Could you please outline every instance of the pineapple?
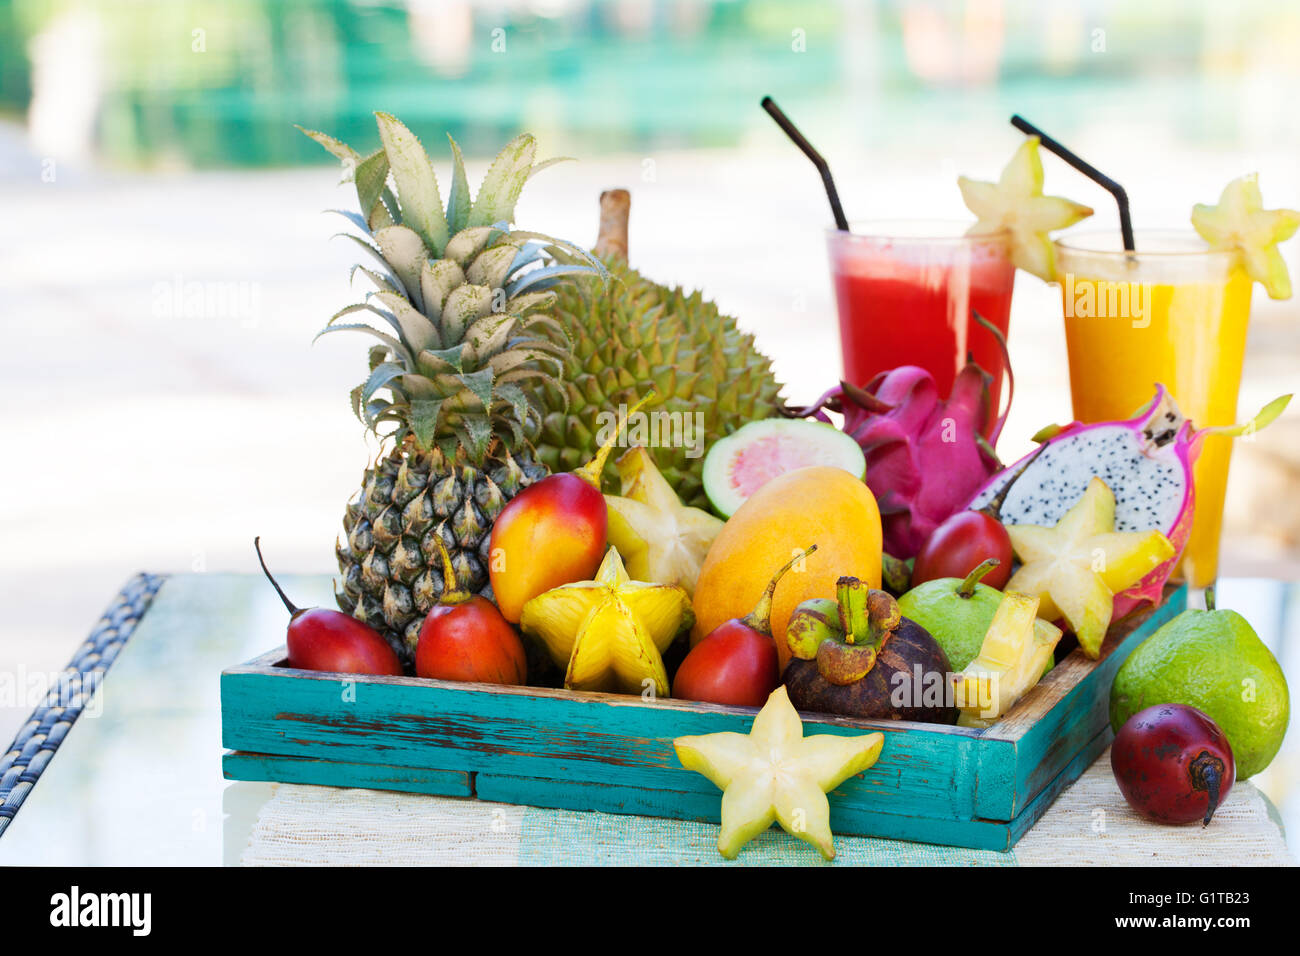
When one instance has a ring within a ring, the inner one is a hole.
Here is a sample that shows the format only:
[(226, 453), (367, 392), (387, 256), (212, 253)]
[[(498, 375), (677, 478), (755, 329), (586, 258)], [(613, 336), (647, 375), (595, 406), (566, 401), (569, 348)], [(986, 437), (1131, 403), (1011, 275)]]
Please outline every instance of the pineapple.
[[(459, 147), (451, 140), (453, 171), (450, 195), (444, 208), (430, 160), (416, 137), (392, 115), (376, 113), (382, 148), (365, 157), (324, 133), (303, 131), (341, 160), (356, 186), (362, 214), (344, 213), (364, 235), (350, 235), (380, 267), (356, 266), (376, 287), (364, 302), (340, 309), (320, 334), (358, 330), (379, 340), (370, 350), (368, 378), (351, 392), (352, 410), (388, 449), (364, 475), (362, 487), (346, 509), (343, 538), (336, 546), (343, 587), (335, 592), (339, 607), (383, 633), (409, 669), (423, 618), (444, 590), (437, 538), (446, 546), (459, 586), (491, 598), (487, 567), (492, 522), (512, 497), (549, 472), (531, 449), (542, 428), (541, 390), (554, 387), (572, 356), (566, 334), (553, 315), (557, 284), (581, 276), (606, 275), (600, 263), (576, 247), (551, 237), (509, 228), (520, 192), (531, 175), (555, 160), (535, 164), (536, 141), (527, 134), (517, 137), (497, 156), (472, 200)], [(386, 330), (358, 321), (357, 317), (382, 319)]]

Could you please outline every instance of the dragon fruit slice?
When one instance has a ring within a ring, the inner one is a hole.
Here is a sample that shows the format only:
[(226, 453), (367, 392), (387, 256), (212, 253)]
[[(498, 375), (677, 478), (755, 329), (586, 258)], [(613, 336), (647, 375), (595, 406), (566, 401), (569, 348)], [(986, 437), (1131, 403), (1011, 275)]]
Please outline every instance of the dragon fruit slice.
[(881, 514), (884, 550), (895, 558), (913, 558), (940, 523), (964, 507), (970, 496), (1002, 467), (993, 450), (1006, 415), (990, 425), (989, 375), (971, 361), (957, 376), (949, 399), (941, 401), (932, 375), (917, 366), (903, 366), (876, 376), (864, 389), (845, 382), (827, 392), (813, 406), (788, 413), (796, 417), (812, 417), (829, 422), (825, 409), (843, 413), (842, 430), (857, 440), (866, 457), (866, 483), (876, 497)]
[(1115, 596), (1112, 620), (1117, 620), (1145, 603), (1159, 603), (1164, 585), (1177, 566), (1191, 530), (1194, 508), (1193, 467), (1207, 434), (1241, 435), (1266, 426), (1283, 411), (1291, 396), (1284, 396), (1267, 405), (1254, 419), (1242, 425), (1213, 427), (1197, 430), (1186, 420), (1164, 385), (1157, 385), (1154, 399), (1131, 419), (1086, 425), (1078, 422), (1052, 429), (1042, 446), (993, 477), (969, 502), (968, 509), (988, 511), (1005, 524), (1055, 525), (1070, 507), (1079, 500), (1093, 477), (1100, 477), (1115, 494), (1115, 531), (1161, 530), (1174, 547), (1176, 553), (1132, 587)]

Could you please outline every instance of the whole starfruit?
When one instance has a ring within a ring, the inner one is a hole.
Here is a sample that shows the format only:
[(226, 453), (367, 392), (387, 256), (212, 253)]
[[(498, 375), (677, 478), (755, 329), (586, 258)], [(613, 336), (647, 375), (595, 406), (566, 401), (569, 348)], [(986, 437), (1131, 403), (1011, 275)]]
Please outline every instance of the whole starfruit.
[(568, 689), (640, 694), (652, 688), (656, 697), (669, 697), (670, 687), (662, 655), (675, 638), (694, 624), (690, 598), (682, 587), (631, 580), (616, 549), (610, 547), (593, 580), (570, 583), (550, 590), (529, 600), (522, 609), (520, 627), (523, 632), (542, 641), (555, 663), (565, 669), (564, 686)]
[(723, 520), (701, 509), (685, 506), (656, 466), (648, 450), (642, 446), (633, 446), (618, 459), (617, 467), (620, 478), (620, 495), (605, 495), (608, 512), (608, 540), (619, 552), (632, 578), (655, 583), (679, 585), (692, 595), (706, 554), (723, 525)]

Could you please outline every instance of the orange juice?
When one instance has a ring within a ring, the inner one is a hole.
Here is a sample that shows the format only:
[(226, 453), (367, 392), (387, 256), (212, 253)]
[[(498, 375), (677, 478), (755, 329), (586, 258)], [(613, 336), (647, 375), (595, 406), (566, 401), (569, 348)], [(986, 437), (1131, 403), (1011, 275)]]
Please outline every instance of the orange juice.
[[(1198, 428), (1235, 423), (1253, 285), (1232, 252), (1211, 252), (1194, 233), (1150, 233), (1136, 236), (1136, 254), (1124, 254), (1117, 237), (1087, 236), (1057, 241), (1057, 273), (1061, 285), (1074, 417), (1083, 423), (1127, 418), (1151, 399), (1157, 381), (1167, 386), (1184, 415)], [(1194, 467), (1195, 509), (1193, 525), (1180, 570), (1194, 588), (1211, 585), (1217, 573), (1218, 553), (1232, 439), (1209, 435)]]

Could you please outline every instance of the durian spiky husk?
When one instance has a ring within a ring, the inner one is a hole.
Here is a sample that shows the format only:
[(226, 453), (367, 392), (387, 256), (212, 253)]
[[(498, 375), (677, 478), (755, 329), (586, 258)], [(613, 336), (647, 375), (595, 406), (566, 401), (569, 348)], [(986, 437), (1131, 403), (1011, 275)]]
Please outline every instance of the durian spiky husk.
[[(561, 383), (548, 383), (543, 393), (545, 408), (542, 433), (536, 444), (537, 458), (554, 472), (573, 470), (588, 461), (596, 451), (601, 411), (616, 415), (621, 404), (629, 408), (652, 389), (663, 399), (649, 411), (693, 417), (674, 421), (702, 422), (702, 435), (679, 432), (692, 440), (685, 447), (660, 440), (654, 449), (654, 460), (685, 505), (710, 509), (702, 484), (703, 455), (711, 444), (749, 422), (778, 414), (781, 385), (773, 375), (770, 360), (755, 348), (753, 337), (738, 330), (735, 318), (723, 314), (700, 294), (657, 284), (630, 267), (620, 254), (627, 240), (609, 242), (611, 231), (626, 234), (627, 195), (619, 189), (602, 195), (601, 239), (595, 246), (613, 276), (604, 288), (560, 287), (554, 313), (572, 339), (573, 349)], [(602, 477), (609, 487), (618, 487), (617, 468), (611, 459)]]

